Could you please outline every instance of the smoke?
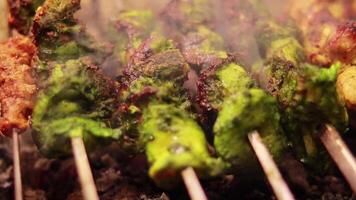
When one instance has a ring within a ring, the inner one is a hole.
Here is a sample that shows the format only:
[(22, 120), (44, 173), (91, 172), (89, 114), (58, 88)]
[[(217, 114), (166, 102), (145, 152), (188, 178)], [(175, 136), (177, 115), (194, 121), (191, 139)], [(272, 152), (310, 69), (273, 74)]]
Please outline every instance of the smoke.
[[(213, 16), (208, 25), (216, 32), (223, 37), (226, 42), (227, 51), (240, 55), (242, 62), (249, 72), (251, 66), (260, 60), (260, 57), (254, 36), (254, 29), (255, 21), (252, 10), (249, 10), (247, 0), (207, 0), (212, 5), (210, 10), (205, 10)], [(86, 27), (88, 32), (101, 42), (115, 45), (110, 37), (109, 27), (111, 22), (118, 18), (121, 11), (133, 9), (138, 10), (148, 9), (153, 11), (158, 17), (162, 17), (160, 14), (171, 0), (142, 0), (138, 1), (126, 0), (82, 0), (82, 9), (78, 12), (77, 16)], [(264, 0), (265, 5), (267, 5), (270, 12), (275, 18), (280, 18), (285, 16), (283, 11), (289, 0)], [(102, 67), (107, 74), (113, 77), (117, 76), (120, 72), (122, 67), (114, 55), (104, 63)], [(190, 2), (199, 0), (180, 0)]]

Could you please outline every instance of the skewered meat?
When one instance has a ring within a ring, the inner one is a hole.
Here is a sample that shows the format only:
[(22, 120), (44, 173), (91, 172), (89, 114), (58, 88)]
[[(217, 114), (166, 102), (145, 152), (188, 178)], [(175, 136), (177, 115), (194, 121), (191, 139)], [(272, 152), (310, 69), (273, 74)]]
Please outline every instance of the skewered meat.
[[(257, 17), (254, 12), (251, 11), (253, 7), (248, 3), (252, 1), (238, 0), (226, 0), (222, 1), (214, 1), (215, 5), (212, 9), (216, 12), (215, 16), (212, 29), (224, 38), (227, 47), (227, 51), (230, 53), (239, 55), (239, 60), (251, 66), (259, 57), (256, 42), (254, 37), (253, 37), (254, 25)], [(261, 12), (263, 12), (263, 7), (256, 2), (256, 5), (261, 7)]]
[(228, 63), (218, 66), (214, 66), (206, 70), (201, 76), (198, 83), (198, 102), (211, 119), (209, 119), (209, 123), (214, 124), (213, 130), (215, 134), (214, 141), (215, 148), (220, 156), (233, 165), (237, 172), (242, 174), (247, 173), (252, 174), (257, 171), (258, 162), (253, 157), (253, 152), (246, 141), (247, 134), (255, 130), (260, 131), (262, 137), (264, 142), (269, 148), (275, 159), (280, 160), (285, 149), (286, 145), (286, 140), (280, 125), (280, 118), (277, 103), (272, 96), (270, 96), (262, 90), (256, 87), (254, 82), (240, 65), (233, 63)]
[(1, 135), (5, 135), (10, 136), (13, 130), (17, 128), (20, 132), (26, 130), (29, 126), (29, 120), (33, 107), (33, 99), (37, 89), (36, 86), (36, 82), (34, 74), (34, 67), (33, 63), (36, 51), (36, 47), (32, 44), (30, 39), (22, 36), (18, 36), (8, 40), (8, 41), (0, 44), (0, 131)]
[(9, 22), (10, 26), (16, 29), (19, 33), (24, 34), (28, 34), (32, 26), (33, 20), (34, 15), (35, 17), (36, 9), (43, 4), (44, 0), (7, 0), (10, 8), (10, 13)]
[[(348, 22), (348, 16), (356, 11), (349, 11), (353, 8), (345, 1), (333, 1), (329, 2), (312, 0), (313, 1), (293, 1), (289, 9), (292, 19), (294, 19), (296, 23), (303, 33), (305, 50), (309, 61), (315, 64), (328, 67), (334, 62), (339, 60), (347, 63), (348, 64), (355, 64), (355, 52), (356, 47), (354, 44), (356, 34), (354, 30), (356, 25), (354, 21)], [(336, 55), (343, 55), (341, 56), (334, 56)]]
[[(213, 24), (214, 4), (211, 0), (198, 0), (192, 1), (172, 0), (164, 10), (163, 10), (161, 18), (163, 22), (165, 32), (177, 42), (178, 46), (189, 65), (199, 73), (203, 69), (208, 67), (212, 64), (219, 64), (230, 57), (225, 50), (227, 45), (225, 43), (223, 38), (212, 29)], [(206, 10), (211, 10), (211, 12), (206, 12)]]
[(356, 127), (356, 92), (355, 94), (356, 89), (356, 85), (354, 84), (349, 84), (352, 83), (356, 83), (356, 67), (348, 66), (344, 66), (340, 71), (337, 80), (337, 87), (338, 93), (341, 97), (344, 100), (349, 112), (349, 114), (351, 126)]
[(336, 60), (349, 64), (356, 65), (356, 21), (351, 21), (353, 22), (348, 22), (337, 27), (336, 33), (333, 36), (329, 41), (327, 45), (326, 50), (330, 56), (330, 59), (335, 61)]
[(288, 60), (295, 64), (301, 62), (305, 60), (305, 56), (304, 51), (302, 46), (297, 39), (297, 31), (293, 27), (287, 26), (282, 26), (275, 22), (271, 20), (261, 20), (256, 23), (257, 28), (256, 29), (256, 39), (260, 53), (262, 57), (266, 57), (279, 56), (288, 58)]
[[(328, 162), (324, 162), (320, 166), (320, 162), (324, 157), (324, 153), (318, 141), (318, 128), (325, 123), (330, 123), (337, 127), (342, 133), (348, 123), (348, 117), (342, 101), (341, 102), (336, 90), (336, 80), (338, 69), (341, 67), (337, 63), (328, 69), (316, 67), (312, 65), (304, 63), (304, 57), (298, 42), (293, 36), (287, 34), (283, 37), (278, 32), (272, 31), (259, 31), (255, 37), (266, 39), (265, 43), (273, 44), (266, 48), (263, 44), (261, 47), (269, 54), (265, 54), (265, 61), (261, 73), (265, 75), (263, 83), (269, 93), (276, 97), (282, 110), (282, 120), (285, 130), (292, 142), (297, 153), (304, 161), (309, 163), (313, 167), (320, 167), (319, 170), (325, 169)], [(261, 22), (260, 26), (264, 27), (270, 22)], [(282, 31), (282, 27), (275, 24), (276, 28)]]
[(36, 45), (39, 51), (38, 54), (39, 58), (43, 61), (49, 61), (64, 62), (70, 59), (76, 59), (83, 56), (89, 57), (92, 62), (96, 64), (101, 64), (111, 51), (109, 47), (98, 44), (89, 36), (73, 16), (73, 13), (80, 9), (80, 0), (46, 0), (42, 6), (36, 12), (32, 29)]
[(169, 35), (174, 38), (174, 33), (175, 34), (181, 34), (181, 33), (185, 34), (191, 31), (196, 29), (196, 27), (203, 25), (208, 25), (212, 22), (214, 13), (208, 11), (215, 6), (210, 0), (193, 0), (189, 1), (181, 0), (172, 0), (166, 7), (162, 13), (162, 19), (165, 25), (166, 32), (173, 34), (173, 35)]
[[(343, 68), (351, 67), (354, 68), (356, 63), (356, 24), (354, 16), (355, 10), (356, 7), (350, 6), (351, 2), (347, 0), (339, 1), (294, 1), (290, 8), (291, 16), (303, 33), (305, 50), (309, 61), (318, 65), (326, 67), (330, 67), (334, 63), (339, 62), (344, 63)], [(338, 87), (338, 91), (340, 95), (346, 103), (350, 117), (351, 124), (355, 124), (356, 119), (354, 117), (356, 112), (354, 109), (356, 102), (353, 98), (353, 92), (352, 92), (346, 88), (356, 88), (356, 83), (354, 79), (346, 78), (345, 70), (340, 72), (339, 76), (342, 77), (337, 81)]]
[(82, 137), (88, 149), (90, 149), (100, 144), (105, 138), (113, 138), (118, 139), (121, 133), (110, 128), (110, 120), (111, 114), (115, 109), (116, 96), (115, 87), (112, 81), (103, 76), (97, 68), (86, 65), (79, 60), (70, 60), (63, 64), (56, 64), (52, 69), (49, 77), (38, 96), (32, 119), (33, 137), (38, 147), (43, 154), (50, 157), (59, 156), (70, 154), (70, 143), (68, 138), (73, 137)]
[(35, 41), (38, 46), (39, 55), (41, 64), (39, 71), (44, 70), (45, 77), (41, 83), (41, 89), (38, 95), (33, 115), (32, 125), (33, 129), (33, 137), (42, 153), (48, 156), (61, 156), (70, 153), (69, 137), (82, 137), (89, 149), (94, 146), (100, 144), (99, 139), (113, 138), (118, 139), (121, 133), (110, 128), (110, 120), (112, 113), (116, 107), (117, 91), (116, 86), (111, 80), (104, 76), (94, 64), (100, 62), (106, 55), (105, 50), (99, 50), (95, 43), (91, 43), (91, 38), (82, 30), (73, 17), (74, 12), (79, 9), (80, 1), (65, 0), (65, 1), (47, 0), (42, 7), (37, 10), (33, 30)]
[(199, 72), (204, 69), (212, 65), (217, 65), (222, 63), (223, 61), (228, 59), (229, 57), (228, 53), (225, 51), (226, 47), (225, 46), (224, 39), (218, 34), (205, 26), (198, 26), (195, 31), (188, 32), (186, 35), (182, 35), (178, 40), (180, 50), (181, 49), (182, 53), (186, 60), (195, 70)]
[(116, 43), (114, 53), (118, 58), (121, 65), (123, 66), (127, 65), (128, 60), (132, 55), (134, 50), (139, 47), (146, 37), (147, 38), (153, 32), (157, 31), (158, 28), (152, 12), (147, 10), (129, 10), (121, 13), (118, 18), (119, 19), (114, 22), (113, 26), (116, 30), (110, 36), (111, 40)]
[[(186, 92), (183, 88), (183, 84), (187, 77), (189, 71), (189, 67), (180, 52), (171, 46), (164, 45), (166, 48), (155, 49), (157, 43), (156, 38), (152, 37), (144, 42), (137, 50), (132, 59), (131, 65), (125, 70), (124, 76), (125, 90), (123, 95), (127, 114), (123, 115), (132, 115), (128, 119), (137, 118), (131, 126), (136, 129), (138, 135), (140, 147), (145, 150), (149, 162), (151, 166), (149, 172), (150, 177), (161, 187), (171, 187), (180, 180), (180, 172), (187, 167), (193, 167), (201, 177), (210, 176), (215, 176), (221, 173), (224, 169), (224, 165), (221, 160), (211, 157), (206, 146), (208, 145), (203, 132), (192, 116), (188, 111), (189, 105)], [(159, 43), (166, 43), (167, 41), (158, 38)], [(120, 118), (127, 119), (126, 116)]]

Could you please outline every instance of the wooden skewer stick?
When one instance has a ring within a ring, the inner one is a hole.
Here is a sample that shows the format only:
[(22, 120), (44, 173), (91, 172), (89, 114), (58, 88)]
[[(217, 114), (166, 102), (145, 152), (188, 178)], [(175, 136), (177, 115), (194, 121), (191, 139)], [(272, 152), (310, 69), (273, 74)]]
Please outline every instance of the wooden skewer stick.
[(82, 138), (78, 137), (76, 137), (71, 139), (72, 148), (74, 156), (76, 166), (82, 190), (82, 195), (83, 193), (84, 200), (99, 200), (95, 184), (91, 170), (85, 148)]
[(190, 196), (191, 200), (207, 200), (207, 198), (203, 189), (195, 172), (194, 173), (194, 169), (190, 167), (189, 167), (184, 170), (183, 170), (181, 174), (182, 174), (183, 180)]
[(294, 200), (294, 197), (289, 188), (284, 180), (267, 148), (266, 147), (263, 143), (261, 138), (258, 132), (254, 131), (248, 134), (248, 138), (264, 171), (271, 186), (278, 200)]
[(14, 172), (14, 176), (15, 194), (15, 200), (21, 200), (23, 199), (22, 192), (22, 182), (21, 177), (20, 158), (19, 142), (19, 138), (18, 134), (16, 130), (13, 130), (12, 138), (13, 140), (13, 158)]
[(7, 0), (0, 0), (0, 41), (6, 40), (9, 36), (8, 18), (8, 7)]
[(348, 182), (351, 187), (353, 192), (356, 193), (356, 162), (354, 157), (334, 127), (330, 125), (326, 125), (325, 131), (322, 134), (320, 138), (330, 155), (335, 162), (338, 167), (343, 174), (345, 178)]

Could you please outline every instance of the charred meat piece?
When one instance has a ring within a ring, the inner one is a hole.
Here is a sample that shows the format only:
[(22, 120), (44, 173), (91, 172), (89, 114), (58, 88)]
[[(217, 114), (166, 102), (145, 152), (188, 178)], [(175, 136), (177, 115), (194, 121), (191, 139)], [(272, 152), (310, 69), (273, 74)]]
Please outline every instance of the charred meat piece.
[[(346, 17), (349, 15), (355, 13), (355, 6), (352, 6), (350, 1), (317, 1), (294, 1), (290, 8), (291, 16), (303, 33), (303, 38), (306, 54), (309, 61), (315, 64), (325, 67), (329, 67), (338, 62), (344, 63), (343, 64), (342, 68), (355, 67), (356, 61), (356, 24), (354, 16)], [(340, 72), (338, 80), (338, 92), (345, 102), (350, 114), (350, 121), (356, 121), (354, 108), (356, 104), (353, 98), (353, 93), (348, 88), (356, 88), (356, 81), (351, 78), (345, 78), (346, 76), (353, 77), (343, 74), (350, 70), (344, 70)]]
[[(271, 94), (276, 97), (282, 111), (283, 126), (294, 146), (294, 149), (303, 161), (307, 162), (322, 173), (327, 166), (328, 160), (319, 143), (318, 136), (319, 127), (326, 123), (330, 123), (336, 127), (343, 133), (348, 123), (348, 116), (344, 104), (340, 99), (336, 89), (336, 80), (340, 64), (335, 64), (328, 69), (318, 67), (305, 63), (304, 58), (304, 53), (298, 41), (290, 34), (279, 35), (281, 31), (277, 32), (273, 31), (259, 31), (255, 37), (262, 39), (260, 46), (264, 51), (269, 53), (264, 54), (265, 61), (260, 71), (263, 75), (262, 84), (267, 90)], [(274, 22), (275, 28), (270, 30), (278, 29), (283, 30), (284, 28)], [(266, 22), (262, 22), (260, 26), (265, 27)], [(323, 158), (325, 162), (319, 162)]]
[[(192, 1), (172, 0), (163, 11), (160, 19), (163, 21), (163, 29), (167, 35), (169, 35), (178, 44), (178, 48), (181, 50), (183, 55), (190, 66), (199, 73), (204, 69), (212, 65), (216, 65), (220, 64), (225, 60), (231, 57), (226, 51), (227, 47), (223, 37), (213, 30), (214, 2), (209, 0), (196, 0)], [(207, 12), (207, 10), (211, 10), (211, 12)]]
[(10, 12), (9, 21), (10, 26), (16, 29), (19, 33), (24, 34), (28, 34), (32, 26), (33, 21), (37, 8), (43, 4), (44, 0), (7, 0), (10, 8)]
[(99, 44), (93, 40), (93, 38), (88, 35), (80, 24), (76, 20), (73, 15), (76, 11), (80, 9), (80, 0), (47, 0), (37, 11), (34, 20), (32, 31), (36, 45), (39, 49), (38, 56), (42, 61), (46, 61), (64, 62), (70, 59), (75, 59), (79, 57), (88, 57), (96, 64), (101, 64), (111, 51), (109, 47)]
[(178, 39), (178, 43), (183, 55), (188, 63), (198, 72), (209, 67), (209, 66), (221, 64), (225, 60), (229, 59), (230, 55), (225, 51), (226, 47), (224, 40), (220, 35), (205, 26), (198, 26), (195, 31), (191, 31), (185, 35), (183, 35)]
[(29, 126), (29, 119), (34, 105), (33, 102), (37, 89), (36, 82), (36, 78), (34, 75), (34, 58), (36, 51), (36, 47), (34, 46), (29, 38), (18, 36), (0, 44), (0, 133), (3, 135), (10, 136), (14, 128), (20, 131), (26, 130)]
[(327, 48), (326, 46), (326, 51), (328, 51), (331, 60), (335, 60), (340, 61), (343, 63), (352, 64), (352, 65), (356, 65), (356, 21), (352, 21), (338, 26), (336, 32), (333, 36), (329, 41)]
[(156, 31), (159, 32), (158, 27), (155, 20), (154, 15), (151, 11), (147, 10), (127, 10), (129, 11), (124, 11), (119, 15), (118, 19), (114, 21), (111, 25), (115, 30), (109, 36), (111, 40), (115, 43), (114, 53), (117, 57), (119, 61), (122, 66), (126, 66), (129, 59), (133, 53), (141, 44), (151, 33)]
[[(290, 11), (292, 19), (294, 19), (296, 23), (301, 30), (303, 35), (304, 44), (308, 60), (314, 64), (329, 67), (333, 62), (338, 61), (346, 62), (348, 64), (355, 64), (355, 47), (354, 43), (355, 39), (355, 22), (353, 21), (348, 22), (347, 15), (355, 13), (355, 10), (350, 12), (351, 7), (347, 1), (319, 1), (313, 0), (311, 1), (292, 1), (289, 11)], [(334, 55), (342, 55), (341, 57)]]

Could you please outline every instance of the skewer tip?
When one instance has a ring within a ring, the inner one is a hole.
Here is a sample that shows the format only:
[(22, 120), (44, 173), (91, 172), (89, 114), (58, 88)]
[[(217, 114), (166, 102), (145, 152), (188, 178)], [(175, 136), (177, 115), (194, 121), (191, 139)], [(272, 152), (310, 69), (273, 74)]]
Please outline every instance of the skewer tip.
[(342, 173), (349, 184), (353, 192), (356, 193), (356, 162), (354, 157), (335, 128), (332, 125), (326, 124), (323, 132), (320, 137), (320, 138), (326, 149)]
[(195, 172), (193, 168), (192, 167), (188, 167), (181, 172), (183, 179), (189, 194), (192, 200), (207, 200), (207, 198), (203, 189)]
[(99, 200), (99, 197), (96, 188), (94, 180), (89, 163), (88, 157), (85, 148), (83, 140), (79, 137), (76, 137), (71, 139), (72, 147), (73, 152), (76, 166), (78, 175), (82, 190), (82, 193), (85, 200)]
[(248, 138), (264, 171), (275, 195), (276, 195), (277, 199), (282, 200), (294, 200), (294, 199), (293, 195), (288, 186), (284, 180), (277, 166), (273, 160), (273, 159), (265, 145), (264, 145), (260, 136), (258, 132), (254, 131), (248, 134)]
[(13, 130), (12, 136), (13, 144), (13, 156), (14, 174), (14, 182), (15, 192), (14, 197), (15, 195), (15, 200), (21, 200), (23, 199), (22, 188), (21, 172), (20, 163), (20, 153), (19, 136), (16, 130)]

